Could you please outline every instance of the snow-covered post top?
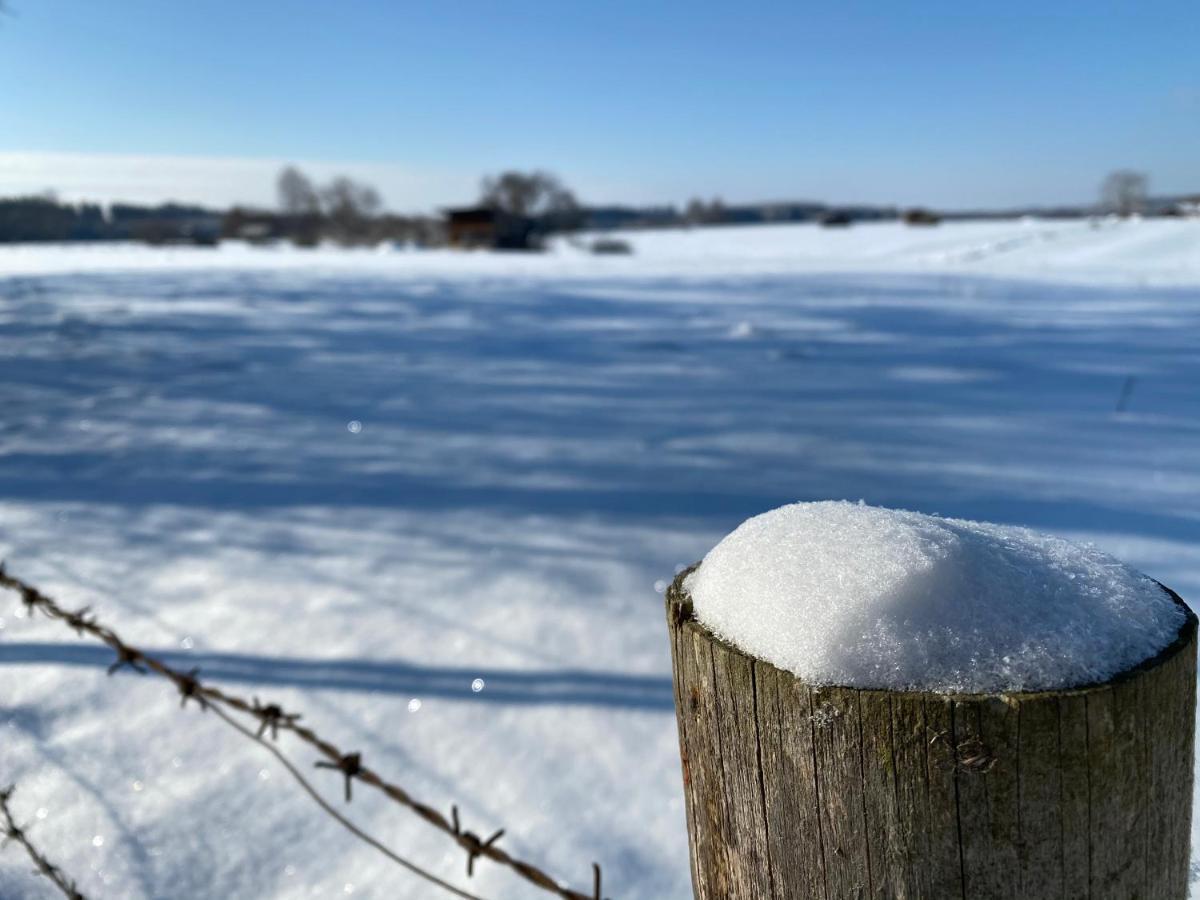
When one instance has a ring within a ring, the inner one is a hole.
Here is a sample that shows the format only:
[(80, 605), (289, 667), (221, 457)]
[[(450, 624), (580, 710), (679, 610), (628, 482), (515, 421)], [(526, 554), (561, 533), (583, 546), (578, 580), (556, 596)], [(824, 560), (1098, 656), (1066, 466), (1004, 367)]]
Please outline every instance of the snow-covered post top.
[(990, 693), (1071, 688), (1105, 681), (1153, 656), (1174, 640), (1186, 618), (1186, 609), (1153, 581), (1099, 551), (1025, 529), (949, 519), (844, 502), (792, 504), (748, 520), (718, 544), (684, 582), (698, 620), (714, 634), (748, 654), (795, 674), (810, 684), (964, 693)]
[(1186, 896), (1189, 849), (1195, 698), (1196, 618), (1175, 593), (1095, 549), (1022, 529), (835, 502), (790, 505), (746, 521), (670, 587), (667, 602), (696, 897), (903, 897)]

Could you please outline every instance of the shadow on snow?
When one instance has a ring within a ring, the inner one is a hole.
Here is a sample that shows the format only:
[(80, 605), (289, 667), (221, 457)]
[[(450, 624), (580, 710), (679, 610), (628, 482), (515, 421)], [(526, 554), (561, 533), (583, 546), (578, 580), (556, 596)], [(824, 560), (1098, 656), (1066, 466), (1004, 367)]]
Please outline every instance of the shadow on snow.
[[(530, 671), (487, 668), (463, 668), (426, 666), (397, 661), (370, 661), (258, 656), (225, 653), (148, 650), (147, 654), (183, 671), (199, 666), (203, 680), (216, 684), (228, 683), (397, 695), (426, 699), (433, 697), (480, 703), (535, 705), (583, 705), (657, 711), (674, 710), (671, 678), (578, 670)], [(0, 665), (55, 664), (105, 669), (113, 662), (113, 652), (105, 647), (56, 643), (4, 643), (0, 644)], [(476, 693), (471, 683), (478, 678), (484, 679), (484, 688)]]

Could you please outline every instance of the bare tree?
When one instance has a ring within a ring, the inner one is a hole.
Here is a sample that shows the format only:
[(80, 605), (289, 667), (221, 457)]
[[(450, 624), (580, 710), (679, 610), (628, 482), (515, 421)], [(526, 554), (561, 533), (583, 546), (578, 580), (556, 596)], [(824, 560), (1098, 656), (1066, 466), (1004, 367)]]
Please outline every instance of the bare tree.
[(286, 214), (296, 216), (316, 215), (320, 210), (320, 202), (317, 190), (312, 181), (296, 167), (288, 166), (281, 171), (277, 179), (277, 192), (280, 209)]
[(582, 215), (580, 207), (573, 193), (562, 184), (556, 176), (543, 171), (528, 172), (506, 171), (497, 176), (486, 177), (482, 184), (480, 204), (511, 215), (540, 219), (546, 230), (567, 230), (578, 226)]
[(724, 204), (720, 197), (713, 197), (711, 201), (707, 203), (701, 198), (696, 197), (691, 199), (688, 203), (684, 213), (685, 221), (692, 225), (718, 223), (724, 221), (725, 211)]
[(375, 188), (345, 176), (339, 176), (319, 191), (322, 207), (336, 238), (345, 243), (352, 243), (366, 239), (369, 235), (372, 218), (378, 213), (382, 206), (382, 198)]
[(376, 189), (371, 186), (354, 180), (345, 176), (340, 176), (321, 189), (320, 196), (326, 213), (332, 217), (338, 214), (352, 214), (364, 217), (374, 215), (382, 207), (382, 198)]
[(1101, 202), (1104, 208), (1119, 215), (1126, 216), (1140, 212), (1145, 208), (1148, 190), (1148, 180), (1145, 174), (1131, 170), (1118, 170), (1108, 174), (1101, 187)]

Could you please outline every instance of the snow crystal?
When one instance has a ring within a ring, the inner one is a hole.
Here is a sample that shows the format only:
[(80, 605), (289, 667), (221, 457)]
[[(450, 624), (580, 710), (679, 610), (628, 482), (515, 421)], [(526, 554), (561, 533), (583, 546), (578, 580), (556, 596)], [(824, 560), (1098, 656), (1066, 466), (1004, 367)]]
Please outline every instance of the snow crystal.
[(717, 545), (685, 582), (698, 620), (723, 640), (815, 684), (975, 693), (1068, 688), (1103, 681), (1152, 657), (1174, 640), (1187, 615), (1159, 585), (1098, 550), (1026, 529), (832, 501), (789, 505), (749, 519)]
[(473, 692), (478, 693), (484, 689), (485, 685), (485, 680), (481, 678), (475, 678), (470, 685)]

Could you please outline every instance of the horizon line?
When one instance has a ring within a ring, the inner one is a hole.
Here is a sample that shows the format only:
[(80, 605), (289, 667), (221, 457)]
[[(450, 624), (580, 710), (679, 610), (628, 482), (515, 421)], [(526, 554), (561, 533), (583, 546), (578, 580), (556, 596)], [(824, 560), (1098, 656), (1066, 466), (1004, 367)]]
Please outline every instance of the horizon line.
[[(0, 150), (0, 194), (7, 197), (36, 196), (50, 192), (64, 202), (103, 205), (123, 204), (156, 206), (171, 203), (222, 210), (239, 207), (257, 210), (275, 210), (275, 181), (280, 170), (294, 165), (320, 181), (343, 174), (374, 185), (383, 194), (387, 211), (404, 216), (451, 206), (466, 206), (477, 202), (481, 180), (490, 171), (543, 169), (557, 174), (586, 207), (619, 207), (648, 210), (684, 206), (693, 199), (720, 199), (726, 207), (758, 207), (783, 204), (818, 204), (830, 208), (912, 209), (924, 208), (956, 213), (1095, 208), (1095, 201), (1039, 200), (999, 204), (971, 201), (944, 203), (907, 199), (827, 201), (815, 199), (813, 193), (781, 191), (776, 197), (799, 199), (725, 199), (723, 190), (652, 192), (627, 184), (590, 180), (571, 173), (569, 168), (552, 165), (501, 165), (485, 168), (473, 175), (452, 168), (373, 160), (336, 160), (275, 156), (220, 156), (114, 152)], [(1168, 191), (1151, 197), (1171, 198), (1189, 196), (1189, 192)], [(637, 199), (598, 201), (584, 198), (625, 196)]]

